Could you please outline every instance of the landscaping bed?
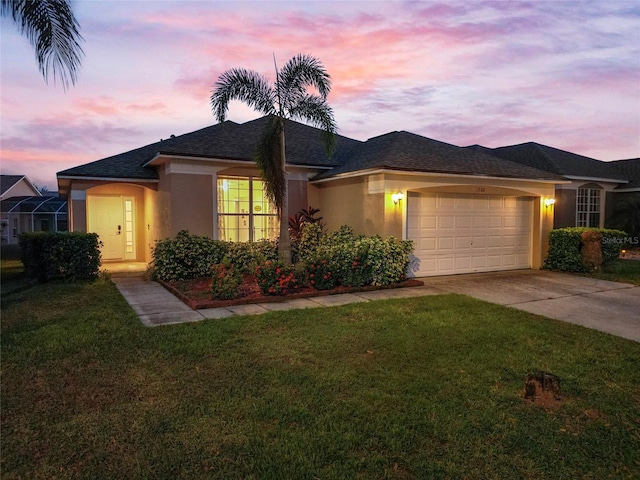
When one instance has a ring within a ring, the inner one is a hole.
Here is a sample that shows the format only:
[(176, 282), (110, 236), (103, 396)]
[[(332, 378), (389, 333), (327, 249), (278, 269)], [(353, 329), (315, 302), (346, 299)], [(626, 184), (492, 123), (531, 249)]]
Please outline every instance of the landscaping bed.
[(269, 303), (282, 302), (293, 299), (315, 297), (343, 293), (350, 293), (395, 288), (423, 286), (424, 282), (413, 279), (408, 279), (402, 282), (386, 286), (374, 286), (352, 287), (339, 286), (328, 290), (319, 290), (309, 287), (302, 287), (283, 295), (272, 296), (262, 294), (254, 276), (246, 273), (243, 277), (243, 282), (237, 297), (230, 300), (223, 300), (213, 299), (211, 291), (211, 278), (202, 278), (178, 281), (159, 281), (165, 288), (194, 310), (209, 308), (215, 308), (254, 303)]

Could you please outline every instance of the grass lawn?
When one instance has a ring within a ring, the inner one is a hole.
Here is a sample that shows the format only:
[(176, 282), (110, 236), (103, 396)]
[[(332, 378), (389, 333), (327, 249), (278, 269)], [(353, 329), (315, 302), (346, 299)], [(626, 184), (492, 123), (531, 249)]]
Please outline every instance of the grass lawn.
[[(457, 295), (352, 304), (344, 307), (290, 311), (149, 329), (142, 326), (111, 282), (102, 279), (94, 283), (40, 285), (2, 297), (2, 478), (297, 479), (395, 479), (482, 478), (510, 479), (639, 478), (640, 470), (640, 344), (601, 333)], [(561, 407), (550, 411), (520, 399), (527, 372), (546, 370), (561, 377), (564, 397)]]
[(640, 260), (628, 259), (618, 259), (612, 264), (604, 268), (600, 272), (588, 274), (591, 277), (600, 279), (640, 285)]

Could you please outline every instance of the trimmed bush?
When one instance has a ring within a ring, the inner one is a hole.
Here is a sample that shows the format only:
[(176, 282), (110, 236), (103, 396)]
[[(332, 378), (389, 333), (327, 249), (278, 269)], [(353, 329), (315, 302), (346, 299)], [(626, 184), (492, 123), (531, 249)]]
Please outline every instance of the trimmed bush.
[(212, 281), (211, 285), (212, 297), (216, 299), (224, 300), (236, 298), (238, 295), (243, 279), (242, 275), (238, 269), (229, 264), (214, 264), (211, 269)]
[(27, 233), (20, 235), (19, 242), (22, 252), (22, 259), (27, 277), (43, 282), (59, 279), (70, 281), (94, 279), (98, 277), (101, 260), (99, 248), (101, 244), (96, 233), (63, 232), (38, 232), (36, 233)]
[(583, 263), (581, 258), (580, 251), (582, 245), (581, 236), (586, 230), (595, 230), (602, 234), (602, 248), (603, 266), (610, 264), (618, 258), (621, 250), (624, 246), (626, 233), (618, 230), (604, 229), (599, 229), (584, 227), (569, 227), (567, 228), (555, 229), (550, 232), (549, 239), (549, 252), (545, 261), (544, 268), (554, 270), (579, 273), (588, 271), (588, 269)]
[(157, 241), (152, 254), (155, 274), (160, 280), (167, 281), (182, 280), (210, 276), (211, 265), (222, 263), (223, 259), (228, 254), (230, 244), (226, 242), (213, 240), (205, 236), (192, 235), (185, 230), (179, 232), (176, 238)]
[(278, 257), (277, 244), (273, 241), (263, 239), (256, 242), (252, 242), (230, 243), (228, 252), (225, 258), (225, 261), (234, 265), (241, 270), (242, 273), (252, 273), (258, 265), (268, 261), (277, 261)]
[[(411, 254), (413, 250), (413, 243), (409, 241), (403, 241), (390, 237), (385, 240), (378, 236), (367, 237), (355, 235), (350, 227), (344, 225), (337, 231), (319, 238), (309, 235), (313, 239), (307, 243), (312, 247), (317, 244), (316, 248), (306, 252), (300, 252), (300, 257), (305, 258), (311, 274), (311, 268), (320, 269), (325, 269), (331, 273), (326, 280), (327, 273), (323, 273), (319, 279), (314, 271), (316, 286), (320, 284), (324, 288), (333, 288), (325, 284), (352, 286), (365, 286), (369, 285), (382, 286), (400, 282), (406, 279)], [(303, 240), (308, 231), (312, 234), (318, 234), (312, 230), (304, 229), (303, 234)]]

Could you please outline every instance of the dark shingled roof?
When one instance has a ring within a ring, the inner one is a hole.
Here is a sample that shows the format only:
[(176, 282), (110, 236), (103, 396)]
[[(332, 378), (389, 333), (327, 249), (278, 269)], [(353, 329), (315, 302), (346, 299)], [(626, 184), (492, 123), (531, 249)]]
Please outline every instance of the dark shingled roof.
[[(171, 138), (120, 154), (59, 172), (58, 176), (67, 176), (119, 178), (127, 178), (153, 180), (158, 178), (155, 168), (144, 166), (158, 154), (164, 154), (246, 161), (252, 162), (256, 146), (261, 133), (271, 117), (263, 117), (258, 119), (241, 124), (228, 121), (193, 132)], [(330, 167), (339, 164), (339, 159), (360, 142), (340, 135), (336, 135), (336, 149), (332, 158), (327, 157), (322, 136), (322, 130), (296, 122), (287, 120), (285, 126), (287, 163), (293, 165), (306, 165)]]
[(370, 139), (354, 148), (345, 162), (328, 172), (324, 172), (314, 178), (314, 180), (328, 178), (336, 175), (363, 170), (378, 169), (476, 175), (499, 177), (552, 180), (561, 180), (561, 176), (515, 163), (471, 149), (456, 146), (404, 131), (396, 131)]
[(8, 190), (25, 176), (21, 175), (0, 175), (0, 194), (2, 194)]
[(624, 176), (619, 174), (608, 167), (606, 162), (532, 142), (508, 146), (491, 149), (494, 155), (513, 162), (565, 176), (600, 178), (616, 180), (625, 180)]
[(607, 166), (615, 172), (615, 174), (624, 176), (630, 182), (626, 184), (618, 186), (616, 189), (636, 189), (640, 188), (640, 158), (633, 158), (635, 159), (630, 159), (607, 162)]

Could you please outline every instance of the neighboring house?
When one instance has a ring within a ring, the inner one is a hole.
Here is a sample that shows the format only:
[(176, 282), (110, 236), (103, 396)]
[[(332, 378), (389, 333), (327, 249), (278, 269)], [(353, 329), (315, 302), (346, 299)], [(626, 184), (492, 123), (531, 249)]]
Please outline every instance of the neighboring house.
[(567, 179), (570, 183), (556, 185), (554, 224), (554, 228), (577, 226), (603, 228), (607, 222), (607, 212), (610, 212), (613, 205), (613, 196), (627, 188), (629, 181), (628, 175), (620, 170), (613, 168), (609, 162), (605, 162), (536, 143), (531, 142), (522, 144), (502, 147), (492, 149), (476, 146), (469, 147), (504, 159), (559, 175)]
[[(321, 210), (329, 231), (347, 223), (359, 234), (392, 236), (415, 241), (414, 275), (419, 276), (540, 267), (547, 248), (547, 238), (553, 222), (553, 207), (545, 205), (545, 200), (553, 198), (556, 185), (566, 183), (561, 176), (406, 132), (393, 132), (364, 142), (337, 135), (337, 147), (332, 158), (326, 158), (320, 130), (292, 121), (286, 121), (290, 215), (310, 205)], [(265, 197), (263, 186), (253, 158), (256, 143), (268, 117), (240, 124), (229, 121), (57, 173), (60, 193), (68, 200), (70, 230), (97, 232), (104, 244), (102, 254), (105, 261), (151, 261), (151, 249), (157, 239), (175, 236), (181, 229), (220, 240), (241, 241), (277, 237), (278, 216)]]
[(21, 233), (40, 231), (67, 231), (67, 202), (56, 195), (50, 194), (43, 196), (37, 189), (24, 175), (1, 175), (0, 220), (0, 239), (3, 244), (17, 244)]
[(0, 175), (0, 201), (10, 197), (25, 196), (40, 196), (41, 194), (37, 188), (23, 175)]

